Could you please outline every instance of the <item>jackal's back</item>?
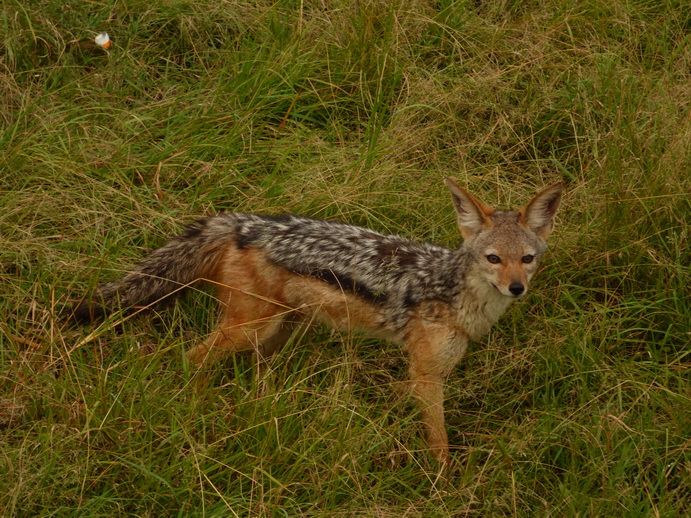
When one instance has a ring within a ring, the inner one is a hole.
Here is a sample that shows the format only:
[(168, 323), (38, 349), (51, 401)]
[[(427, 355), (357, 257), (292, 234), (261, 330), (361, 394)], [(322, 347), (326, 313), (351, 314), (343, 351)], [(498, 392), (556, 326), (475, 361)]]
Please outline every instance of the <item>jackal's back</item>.
[(340, 289), (351, 292), (379, 306), (401, 309), (412, 307), (427, 299), (433, 299), (450, 302), (457, 292), (459, 261), (463, 262), (459, 251), (432, 244), (416, 242), (399, 236), (382, 234), (372, 230), (342, 223), (291, 215), (274, 217), (235, 213), (218, 216), (219, 220), (232, 227), (238, 249), (255, 248), (262, 249), (271, 262), (296, 274), (315, 277)]
[(90, 300), (80, 302), (70, 311), (77, 320), (89, 320), (121, 307), (150, 304), (179, 291), (196, 280), (206, 278), (214, 281), (214, 268), (226, 253), (251, 248), (260, 249), (270, 262), (294, 274), (314, 277), (341, 290), (353, 293), (386, 311), (388, 325), (401, 328), (406, 322), (406, 310), (426, 300), (452, 301), (458, 289), (458, 268), (463, 259), (461, 252), (436, 245), (416, 242), (399, 236), (382, 234), (372, 230), (338, 222), (293, 215), (271, 216), (240, 213), (227, 213), (200, 220), (188, 227), (186, 231), (149, 255), (130, 273), (118, 281), (100, 287)]

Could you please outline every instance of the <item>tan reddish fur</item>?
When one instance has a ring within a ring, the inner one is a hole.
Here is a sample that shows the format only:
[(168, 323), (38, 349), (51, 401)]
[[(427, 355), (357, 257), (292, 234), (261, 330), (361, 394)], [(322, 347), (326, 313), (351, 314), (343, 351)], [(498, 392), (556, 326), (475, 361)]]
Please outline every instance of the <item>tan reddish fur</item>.
[(468, 336), (458, 324), (449, 306), (441, 302), (426, 302), (418, 307), (402, 335), (382, 328), (375, 307), (355, 295), (337, 289), (317, 279), (297, 276), (268, 262), (262, 251), (257, 249), (237, 249), (234, 244), (229, 244), (212, 280), (217, 286), (217, 297), (222, 304), (217, 327), (204, 342), (187, 352), (188, 359), (199, 368), (206, 362), (219, 360), (231, 353), (250, 350), (268, 356), (285, 341), (299, 322), (313, 319), (343, 330), (362, 330), (397, 343), (408, 352), (412, 393), (419, 399), (429, 447), (445, 462), (450, 458), (443, 414), (444, 379), (461, 359), (467, 347)]

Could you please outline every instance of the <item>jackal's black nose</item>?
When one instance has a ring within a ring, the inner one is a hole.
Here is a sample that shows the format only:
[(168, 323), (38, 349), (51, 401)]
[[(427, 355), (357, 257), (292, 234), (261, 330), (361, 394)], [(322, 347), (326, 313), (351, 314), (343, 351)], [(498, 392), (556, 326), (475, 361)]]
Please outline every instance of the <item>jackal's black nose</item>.
[(525, 288), (523, 284), (518, 282), (513, 282), (515, 283), (511, 283), (508, 289), (514, 296), (518, 296), (522, 294), (525, 290)]

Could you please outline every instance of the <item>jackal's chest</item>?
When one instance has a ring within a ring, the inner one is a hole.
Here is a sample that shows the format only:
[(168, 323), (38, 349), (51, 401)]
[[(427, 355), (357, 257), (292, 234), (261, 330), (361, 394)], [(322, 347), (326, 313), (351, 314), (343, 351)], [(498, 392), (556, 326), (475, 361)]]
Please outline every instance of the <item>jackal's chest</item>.
[(496, 289), (488, 285), (470, 285), (462, 292), (455, 305), (457, 322), (465, 331), (470, 338), (476, 340), (488, 333), (491, 328), (507, 310), (513, 299), (498, 293)]

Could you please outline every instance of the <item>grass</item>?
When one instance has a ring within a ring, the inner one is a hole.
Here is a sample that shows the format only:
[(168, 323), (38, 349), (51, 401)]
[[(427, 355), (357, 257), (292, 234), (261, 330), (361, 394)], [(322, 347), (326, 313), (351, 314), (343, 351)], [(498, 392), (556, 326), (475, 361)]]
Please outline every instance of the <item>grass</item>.
[[(0, 283), (0, 512), (5, 516), (207, 515), (212, 516), (685, 516), (691, 510), (689, 224), (691, 204), (691, 13), (681, 0), (498, 1), (236, 2), (187, 1), (63, 2), (30, 0), (0, 6)], [(197, 215), (223, 210), (306, 213), (453, 245), (459, 238), (442, 178), (450, 174), (495, 205), (518, 205), (545, 183), (562, 178), (569, 192), (533, 295), (511, 309), (485, 340), (477, 344), (449, 380), (447, 416), (455, 467), (441, 474), (425, 452), (415, 407), (401, 394), (406, 365), (401, 351), (378, 341), (321, 330), (300, 336), (262, 371), (242, 356), (219, 367), (199, 391), (182, 355), (209, 330), (214, 314), (212, 297), (200, 292), (169, 309), (97, 330), (66, 329), (56, 315), (78, 296), (118, 274)], [(107, 30), (115, 45), (107, 52), (91, 43), (97, 31)]]

